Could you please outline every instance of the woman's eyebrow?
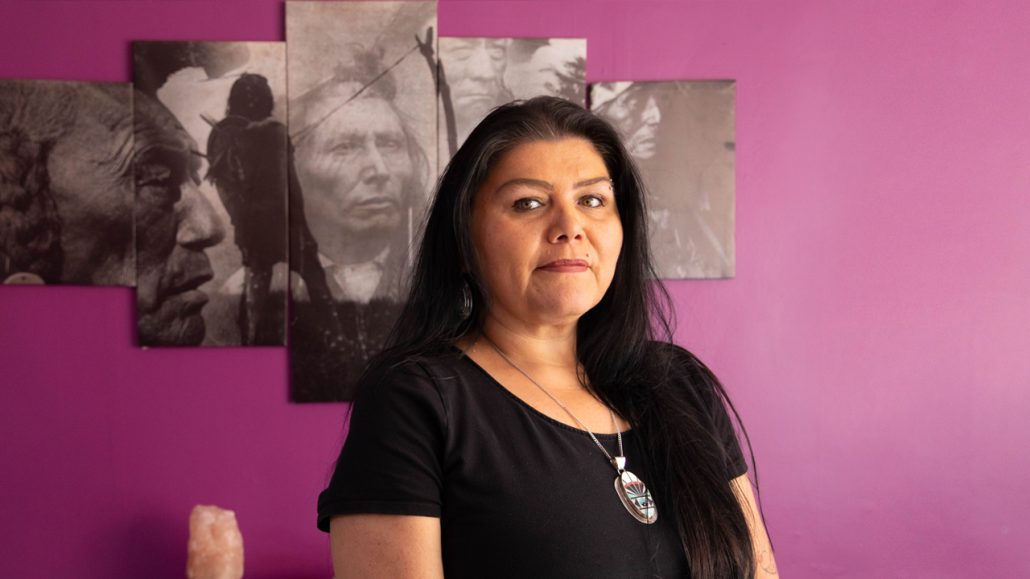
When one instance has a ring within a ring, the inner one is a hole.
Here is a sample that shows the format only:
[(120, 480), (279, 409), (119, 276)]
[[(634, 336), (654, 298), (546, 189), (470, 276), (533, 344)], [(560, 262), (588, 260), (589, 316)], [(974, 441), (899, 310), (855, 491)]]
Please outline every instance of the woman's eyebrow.
[[(550, 192), (554, 192), (554, 187), (552, 183), (542, 180), (526, 178), (515, 178), (507, 181), (498, 187), (495, 192), (499, 192), (508, 187), (517, 185), (521, 185), (535, 188)], [(577, 182), (573, 186), (574, 190), (602, 182), (611, 182), (610, 178), (606, 176), (601, 176)]]
[(594, 184), (603, 182), (607, 182), (611, 185), (611, 179), (606, 176), (601, 176), (581, 181), (574, 184), (573, 188), (580, 188), (587, 187)]

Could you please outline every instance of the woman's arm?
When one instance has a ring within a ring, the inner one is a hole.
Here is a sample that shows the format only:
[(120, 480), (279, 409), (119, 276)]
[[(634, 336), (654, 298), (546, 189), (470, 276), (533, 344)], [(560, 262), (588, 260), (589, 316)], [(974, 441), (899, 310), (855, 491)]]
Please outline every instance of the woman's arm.
[(330, 534), (333, 567), (336, 579), (443, 579), (440, 518), (421, 516), (369, 514), (350, 514), (333, 517), (330, 524)]
[(732, 482), (749, 526), (757, 565), (755, 579), (765, 579), (773, 577), (779, 577), (774, 557), (764, 524), (759, 513), (751, 484), (746, 474), (736, 477)]

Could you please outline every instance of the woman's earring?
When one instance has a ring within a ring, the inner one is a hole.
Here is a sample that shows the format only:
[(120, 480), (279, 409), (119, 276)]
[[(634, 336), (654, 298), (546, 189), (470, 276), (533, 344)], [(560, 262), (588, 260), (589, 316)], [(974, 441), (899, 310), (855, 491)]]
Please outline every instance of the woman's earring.
[(471, 314), (473, 307), (473, 302), (471, 289), (467, 280), (463, 280), (462, 287), (462, 295), (461, 302), (459, 305), (459, 314), (462, 320), (468, 319)]

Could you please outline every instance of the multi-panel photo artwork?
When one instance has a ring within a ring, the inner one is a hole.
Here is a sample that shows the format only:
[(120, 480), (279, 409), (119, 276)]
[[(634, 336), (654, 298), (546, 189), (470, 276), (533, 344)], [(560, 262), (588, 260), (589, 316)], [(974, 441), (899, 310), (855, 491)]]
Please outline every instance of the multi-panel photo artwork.
[(132, 44), (133, 85), (11, 79), (0, 82), (0, 284), (135, 285), (140, 346), (289, 346), (291, 401), (349, 401), (366, 362), (383, 347), (406, 296), (406, 282), (423, 217), (440, 173), (477, 123), (497, 105), (542, 94), (563, 97), (591, 108), (620, 131), (648, 186), (651, 236), (660, 277), (670, 279), (733, 277), (734, 271), (734, 82), (702, 81), (586, 83), (586, 39), (438, 37), (436, 2), (286, 2), (286, 42), (139, 42)]

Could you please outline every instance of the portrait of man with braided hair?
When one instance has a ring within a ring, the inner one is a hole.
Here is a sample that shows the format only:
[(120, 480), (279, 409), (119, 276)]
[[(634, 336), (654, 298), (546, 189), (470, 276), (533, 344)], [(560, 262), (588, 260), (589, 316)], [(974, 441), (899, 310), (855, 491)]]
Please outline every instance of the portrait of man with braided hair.
[(28, 283), (131, 286), (135, 282), (132, 216), (133, 193), (131, 89), (128, 85), (30, 80), (0, 80), (0, 283)]

